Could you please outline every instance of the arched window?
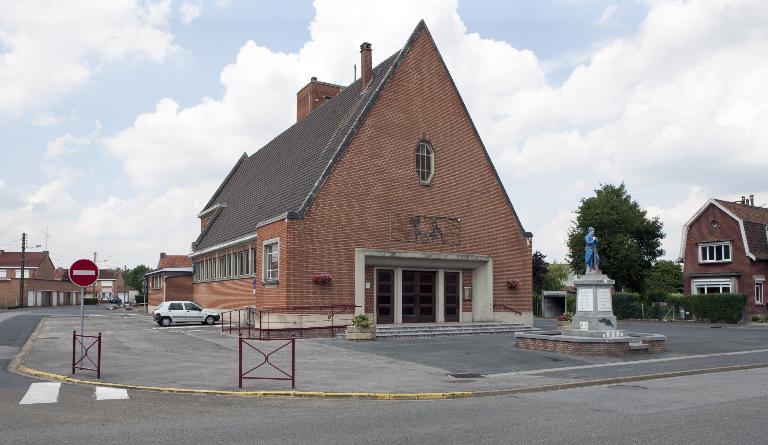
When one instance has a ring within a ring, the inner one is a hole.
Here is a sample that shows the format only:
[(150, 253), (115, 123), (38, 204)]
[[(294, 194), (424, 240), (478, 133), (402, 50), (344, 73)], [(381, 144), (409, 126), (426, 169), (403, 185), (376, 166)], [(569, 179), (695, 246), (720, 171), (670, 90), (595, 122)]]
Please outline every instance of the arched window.
[(432, 147), (428, 142), (422, 141), (418, 145), (416, 152), (416, 171), (421, 183), (424, 184), (429, 184), (434, 176), (434, 153)]

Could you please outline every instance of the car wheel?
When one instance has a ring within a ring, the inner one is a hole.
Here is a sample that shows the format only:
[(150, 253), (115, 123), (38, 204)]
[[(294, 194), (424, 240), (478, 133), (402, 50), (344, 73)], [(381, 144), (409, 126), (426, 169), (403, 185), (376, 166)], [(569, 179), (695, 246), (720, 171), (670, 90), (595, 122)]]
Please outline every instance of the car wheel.
[(162, 326), (162, 321), (160, 320), (158, 320), (157, 323), (159, 326)]
[(209, 325), (213, 325), (215, 322), (215, 320), (213, 316), (210, 315), (205, 318), (205, 324)]
[(170, 317), (164, 317), (160, 320), (161, 326), (167, 327), (171, 325), (172, 321)]

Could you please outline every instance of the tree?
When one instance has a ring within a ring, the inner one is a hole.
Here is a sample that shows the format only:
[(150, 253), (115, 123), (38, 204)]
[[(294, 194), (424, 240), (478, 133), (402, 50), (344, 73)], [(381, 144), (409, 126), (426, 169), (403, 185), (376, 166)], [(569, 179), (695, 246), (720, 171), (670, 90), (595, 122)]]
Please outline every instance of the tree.
[(543, 290), (562, 290), (568, 277), (569, 271), (569, 265), (561, 263), (553, 263), (548, 266), (547, 272), (544, 278)]
[(645, 286), (645, 291), (650, 292), (667, 294), (672, 293), (683, 293), (684, 277), (682, 268), (674, 262), (669, 260), (658, 260), (652, 267), (646, 279)]
[(539, 251), (535, 251), (532, 256), (532, 278), (534, 295), (540, 295), (543, 288), (545, 275), (547, 274), (548, 264), (545, 260), (546, 256)]
[(605, 184), (595, 191), (595, 196), (582, 199), (576, 218), (568, 234), (569, 265), (576, 274), (583, 274), (585, 269), (584, 254), (584, 238), (588, 227), (594, 227), (599, 243), (600, 269), (610, 277), (616, 281), (616, 288), (620, 290), (627, 288), (637, 291), (642, 291), (645, 280), (655, 260), (664, 253), (660, 243), (665, 235), (662, 230), (662, 224), (657, 217), (648, 218), (647, 213), (630, 197), (623, 183), (619, 186)]
[(144, 265), (139, 265), (130, 270), (123, 271), (123, 278), (126, 285), (143, 294), (143, 285), (144, 275), (152, 269)]

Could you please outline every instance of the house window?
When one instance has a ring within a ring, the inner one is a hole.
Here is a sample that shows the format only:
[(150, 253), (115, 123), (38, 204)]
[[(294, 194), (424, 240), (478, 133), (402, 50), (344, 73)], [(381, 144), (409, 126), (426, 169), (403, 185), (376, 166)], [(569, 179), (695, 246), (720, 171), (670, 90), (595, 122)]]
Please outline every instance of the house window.
[(759, 281), (755, 283), (755, 303), (758, 304), (764, 304), (764, 282), (760, 281)]
[(0, 269), (0, 279), (7, 279), (7, 273), (6, 269)]
[(699, 263), (710, 263), (731, 262), (731, 247), (730, 242), (721, 242), (719, 243), (715, 243), (699, 244)]
[(264, 262), (263, 281), (267, 282), (278, 281), (279, 277), (279, 241), (270, 241), (265, 241), (264, 248)]
[(731, 293), (732, 286), (729, 278), (715, 278), (711, 279), (692, 280), (693, 294), (708, 294)]
[(257, 259), (256, 250), (253, 248), (251, 248), (250, 251), (252, 265), (251, 266), (251, 273), (256, 274), (257, 270)]
[(422, 184), (429, 184), (434, 176), (434, 153), (432, 148), (428, 142), (419, 142), (416, 152), (416, 171)]

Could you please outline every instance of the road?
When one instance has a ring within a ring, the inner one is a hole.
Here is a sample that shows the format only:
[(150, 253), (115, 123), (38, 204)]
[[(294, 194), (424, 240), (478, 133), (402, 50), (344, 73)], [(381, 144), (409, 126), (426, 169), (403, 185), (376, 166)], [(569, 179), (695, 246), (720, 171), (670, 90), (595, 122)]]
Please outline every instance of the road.
[[(5, 373), (4, 368), (0, 378), (0, 427), (2, 443), (177, 443), (187, 440), (205, 443), (420, 443), (429, 444), (474, 443), (609, 443), (613, 444), (764, 443), (768, 430), (764, 417), (768, 390), (768, 368), (648, 381), (629, 384), (502, 397), (429, 401), (390, 401), (299, 399), (254, 399), (214, 396), (193, 396), (130, 391), (114, 394), (86, 386), (46, 383)], [(0, 346), (18, 345), (32, 331), (42, 313), (5, 318), (0, 314)], [(25, 403), (46, 400), (52, 403)]]

